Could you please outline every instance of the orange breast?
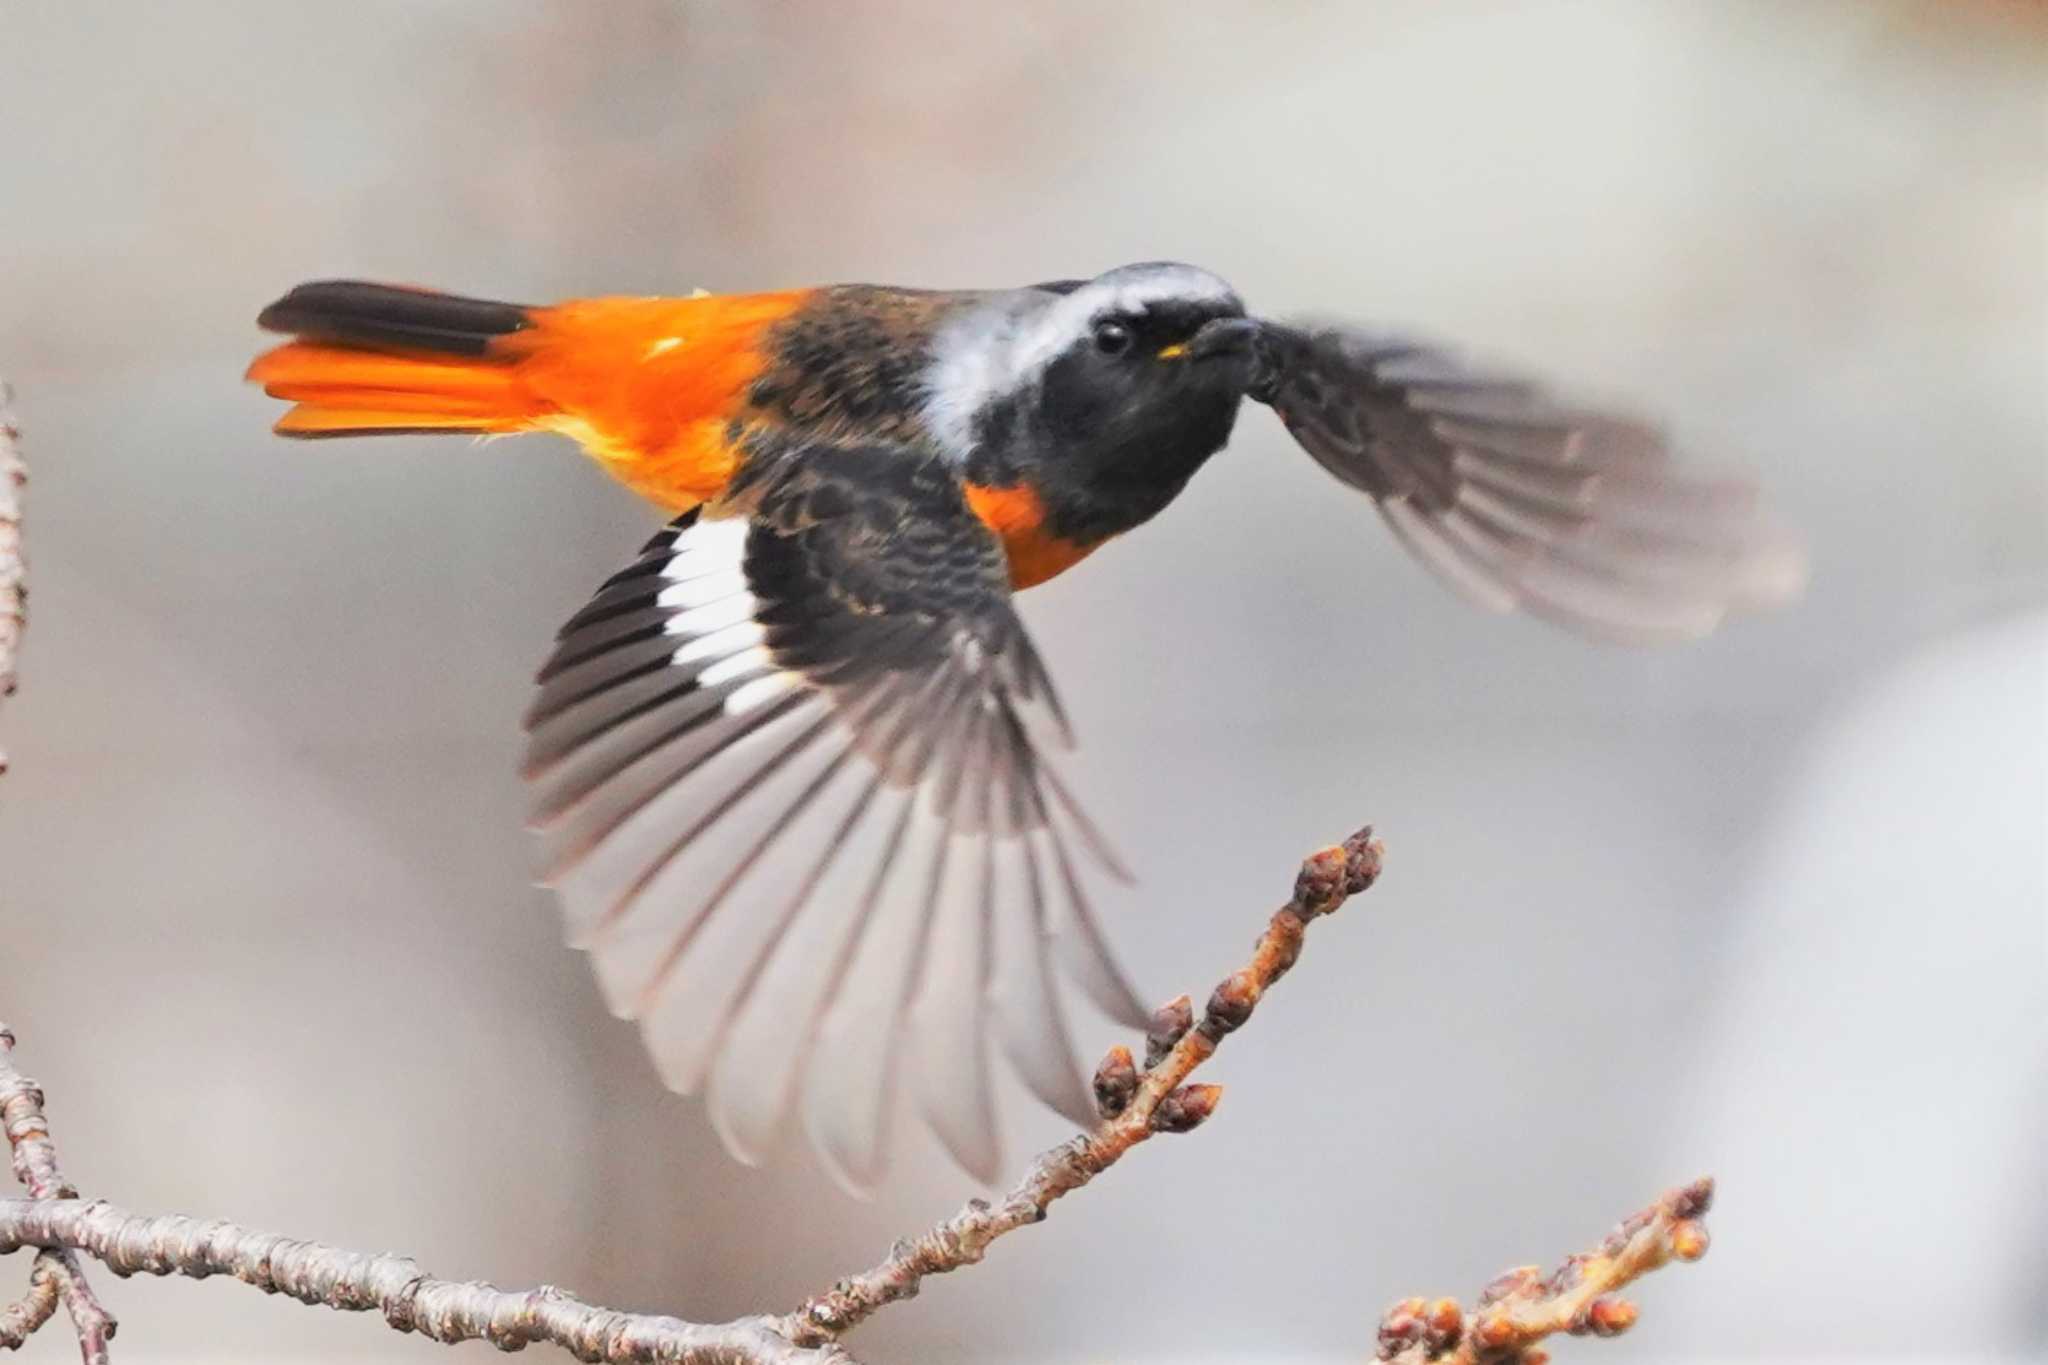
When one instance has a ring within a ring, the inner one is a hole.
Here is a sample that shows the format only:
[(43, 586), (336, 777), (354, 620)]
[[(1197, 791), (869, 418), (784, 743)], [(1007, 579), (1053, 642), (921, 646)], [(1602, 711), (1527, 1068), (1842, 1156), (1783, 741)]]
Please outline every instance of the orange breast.
[(1053, 578), (1091, 553), (1101, 542), (1085, 544), (1057, 537), (1045, 527), (1045, 508), (1036, 493), (1024, 485), (1004, 488), (967, 484), (964, 489), (971, 509), (1000, 538), (1008, 557), (1012, 589), (1021, 590)]
[(583, 299), (535, 311), (533, 327), (501, 343), (525, 352), (518, 366), (520, 379), (555, 411), (537, 424), (575, 438), (616, 477), (643, 496), (674, 511), (718, 498), (737, 466), (741, 454), (728, 439), (728, 429), (769, 360), (765, 352), (768, 330), (800, 307), (813, 291), (795, 290), (756, 295)]

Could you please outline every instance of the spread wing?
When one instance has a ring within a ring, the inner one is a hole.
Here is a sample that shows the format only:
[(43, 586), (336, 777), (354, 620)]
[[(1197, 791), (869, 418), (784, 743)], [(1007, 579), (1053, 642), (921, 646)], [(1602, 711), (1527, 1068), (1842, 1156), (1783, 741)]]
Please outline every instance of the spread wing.
[(838, 448), (808, 453), (769, 481), (751, 519), (678, 518), (563, 627), (527, 720), (535, 817), (575, 943), (589, 951), (611, 1008), (638, 1021), (667, 1084), (688, 1094), (704, 1087), (713, 1121), (734, 1156), (756, 1162), (799, 1105), (818, 1148), (842, 1183), (862, 1192), (881, 1175), (898, 1077), (910, 1070), (922, 1112), (966, 1170), (989, 1181), (1000, 1163), (987, 1050), (996, 1041), (1037, 1096), (1084, 1123), (1089, 1099), (1061, 1017), (1051, 954), (1108, 1014), (1137, 1025), (1145, 1014), (1096, 930), (1081, 873), (1115, 863), (1045, 764), (1039, 739), (1065, 730), (1047, 675), (1011, 605), (1001, 547), (967, 508), (950, 473), (899, 450)]
[(1632, 643), (1690, 638), (1711, 632), (1729, 613), (1777, 604), (1797, 592), (1805, 579), (1802, 553), (1760, 519), (1754, 486), (1743, 480), (1700, 478), (1675, 471), (1661, 431), (1628, 418), (1560, 405), (1526, 382), (1474, 371), (1445, 352), (1340, 327), (1313, 329), (1262, 323), (1252, 396), (1270, 404), (1301, 445), (1337, 479), (1372, 496), (1392, 531), (1412, 553), (1462, 595), (1493, 611), (1522, 610), (1588, 634)]

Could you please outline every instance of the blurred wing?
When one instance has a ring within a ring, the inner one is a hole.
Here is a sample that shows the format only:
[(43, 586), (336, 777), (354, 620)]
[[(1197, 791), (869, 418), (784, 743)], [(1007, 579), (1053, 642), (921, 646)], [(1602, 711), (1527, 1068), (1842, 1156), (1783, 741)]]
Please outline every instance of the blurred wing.
[(1759, 519), (1755, 487), (1743, 480), (1698, 478), (1674, 471), (1662, 432), (1628, 418), (1560, 406), (1526, 383), (1473, 371), (1441, 351), (1341, 328), (1306, 329), (1263, 323), (1253, 396), (1270, 404), (1299, 443), (1337, 479), (1372, 496), (1395, 535), (1416, 557), (1467, 598), (1493, 611), (1522, 610), (1597, 637), (1629, 642), (1687, 639), (1707, 634), (1730, 613), (1775, 605), (1795, 594), (1805, 581), (1803, 555)]
[(737, 1159), (761, 1160), (800, 1098), (815, 1143), (842, 1184), (862, 1193), (881, 1175), (898, 1074), (912, 1071), (922, 1111), (963, 1167), (986, 1181), (999, 1162), (986, 1043), (995, 1038), (1036, 1095), (1081, 1123), (1092, 1111), (1053, 988), (1052, 952), (1106, 1012), (1135, 1025), (1145, 1014), (1105, 947), (1083, 892), (1075, 844), (1114, 871), (1116, 865), (1042, 760), (1034, 731), (1062, 728), (1048, 679), (1011, 605), (1001, 550), (942, 471), (918, 476), (902, 453), (830, 450), (764, 494), (753, 521), (678, 518), (564, 626), (527, 720), (534, 813), (575, 944), (589, 951), (610, 1007), (639, 1023), (666, 1083), (685, 1094), (706, 1086), (712, 1121)]

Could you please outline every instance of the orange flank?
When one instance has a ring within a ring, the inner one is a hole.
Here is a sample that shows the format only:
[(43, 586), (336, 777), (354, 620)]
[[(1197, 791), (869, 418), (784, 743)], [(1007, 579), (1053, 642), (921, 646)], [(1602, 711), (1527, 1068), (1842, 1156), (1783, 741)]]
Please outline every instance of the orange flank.
[(972, 511), (1001, 539), (1008, 559), (1012, 589), (1021, 590), (1049, 580), (1085, 558), (1101, 543), (1083, 544), (1056, 536), (1044, 526), (1044, 506), (1035, 492), (1026, 486), (999, 487), (965, 484), (965, 494)]
[(487, 434), (540, 430), (569, 435), (619, 480), (664, 509), (680, 512), (720, 496), (740, 458), (727, 433), (745, 407), (748, 389), (768, 362), (763, 347), (767, 330), (802, 304), (809, 289), (765, 294), (684, 298), (626, 297), (575, 300), (525, 313), (526, 326), (489, 338), (475, 356), (395, 345), (303, 340), (288, 343), (259, 357), (247, 374), (271, 395), (297, 403), (276, 425), (281, 434), (306, 435), (415, 430), (469, 431)]

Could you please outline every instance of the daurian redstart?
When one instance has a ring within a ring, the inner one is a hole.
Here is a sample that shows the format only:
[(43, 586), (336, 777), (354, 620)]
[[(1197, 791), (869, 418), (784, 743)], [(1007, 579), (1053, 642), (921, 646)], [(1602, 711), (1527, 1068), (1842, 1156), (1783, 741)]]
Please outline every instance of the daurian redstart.
[(1678, 477), (1654, 427), (1551, 403), (1530, 387), (1469, 370), (1443, 353), (1341, 327), (1301, 328), (1252, 319), (1226, 282), (1191, 265), (1154, 263), (1022, 288), (948, 292), (852, 285), (730, 296), (591, 298), (538, 308), (352, 281), (303, 284), (263, 311), (260, 325), (297, 338), (257, 359), (248, 376), (293, 405), (275, 428), (288, 436), (551, 431), (576, 439), (607, 471), (675, 518), (563, 625), (526, 721), (535, 818), (575, 942), (590, 951), (612, 1008), (639, 1021), (668, 1084), (707, 1092), (713, 1122), (736, 1157), (757, 1161), (798, 1106), (833, 1173), (857, 1191), (881, 1175), (892, 1094), (907, 1069), (929, 1122), (967, 1171), (992, 1180), (999, 1160), (989, 1053), (999, 1048), (1038, 1097), (1082, 1123), (1092, 1114), (1054, 988), (1054, 958), (1105, 1012), (1134, 1026), (1147, 1014), (1105, 945), (1083, 890), (1084, 874), (1119, 866), (1044, 759), (1067, 730), (1050, 682), (1010, 600), (1162, 511), (1228, 438), (1244, 398), (1268, 404), (1319, 465), (1369, 496), (1399, 541), (1459, 592), (1493, 611), (1520, 609), (1595, 635), (1634, 641), (1691, 637), (1797, 586), (1798, 558), (1759, 529), (1748, 486)]

